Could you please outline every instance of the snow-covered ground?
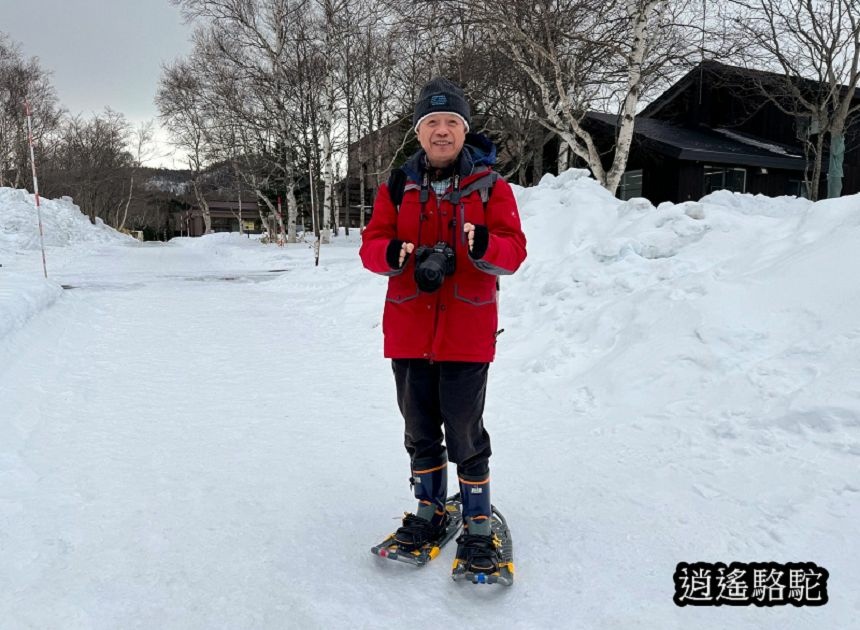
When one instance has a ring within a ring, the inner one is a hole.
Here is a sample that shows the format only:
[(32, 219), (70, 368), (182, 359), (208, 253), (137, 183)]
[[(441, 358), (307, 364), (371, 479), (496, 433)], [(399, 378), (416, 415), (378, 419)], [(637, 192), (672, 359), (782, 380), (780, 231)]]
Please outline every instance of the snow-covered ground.
[[(324, 248), (318, 269), (307, 244), (276, 248), (230, 234), (144, 245), (86, 222), (68, 201), (44, 202), (49, 279), (44, 281), (30, 196), (0, 188), (0, 628), (164, 628), (427, 628), (496, 625), (513, 628), (851, 628), (860, 616), (860, 278), (860, 196), (820, 202), (716, 193), (697, 203), (653, 207), (642, 200), (618, 202), (577, 170), (517, 191), (530, 257), (517, 275), (502, 280), (500, 352), (491, 372), (486, 422), (493, 440), (493, 493), (514, 532), (517, 583), (510, 589), (455, 584), (448, 578), (453, 547), (421, 571), (375, 558), (368, 548), (396, 526), (403, 510), (414, 509), (389, 365), (381, 356), (380, 318), (386, 281), (360, 268), (357, 233)], [(675, 565), (696, 561), (812, 561), (830, 570), (830, 602), (822, 608), (677, 608), (672, 601)]]

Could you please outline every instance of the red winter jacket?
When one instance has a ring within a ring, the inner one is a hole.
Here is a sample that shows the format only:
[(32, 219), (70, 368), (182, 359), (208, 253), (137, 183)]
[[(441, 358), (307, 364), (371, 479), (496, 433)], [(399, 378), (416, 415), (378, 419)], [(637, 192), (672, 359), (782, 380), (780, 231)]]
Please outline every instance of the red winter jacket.
[[(365, 267), (371, 271), (389, 276), (383, 318), (384, 356), (388, 358), (424, 358), (436, 361), (490, 362), (494, 359), (498, 319), (497, 302), (497, 276), (514, 273), (526, 258), (526, 240), (521, 227), (516, 203), (510, 185), (499, 177), (490, 194), (485, 211), (479, 190), (471, 185), (490, 174), (489, 167), (470, 165), (470, 172), (460, 179), (461, 201), (455, 206), (450, 202), (451, 188), (439, 199), (431, 187), (426, 205), (426, 219), (421, 227), (419, 243), (419, 221), (421, 210), (419, 185), (412, 179), (407, 183), (399, 211), (393, 205), (386, 183), (380, 186), (375, 201), (371, 220), (363, 233), (360, 256)], [(432, 293), (420, 292), (414, 279), (414, 255), (410, 255), (402, 269), (394, 270), (386, 262), (386, 251), (391, 239), (431, 246), (442, 240), (455, 247), (456, 269), (453, 275), (446, 277), (440, 289)], [(462, 226), (466, 222), (487, 226), (490, 240), (485, 255), (478, 261), (468, 256), (468, 242)], [(450, 226), (452, 217), (457, 225)]]

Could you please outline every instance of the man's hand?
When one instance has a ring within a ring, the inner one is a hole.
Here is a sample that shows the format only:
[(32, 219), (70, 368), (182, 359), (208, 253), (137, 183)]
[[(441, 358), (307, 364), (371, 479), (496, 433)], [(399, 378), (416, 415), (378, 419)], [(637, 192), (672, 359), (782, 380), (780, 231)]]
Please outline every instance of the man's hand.
[(413, 252), (414, 248), (414, 244), (410, 242), (404, 242), (401, 247), (399, 255), (399, 266), (402, 268), (405, 262), (409, 255)]
[(397, 239), (392, 239), (389, 243), (386, 252), (386, 261), (391, 269), (395, 270), (403, 267), (407, 258), (414, 251), (414, 245), (410, 242), (404, 242)]
[(475, 228), (474, 224), (466, 222), (463, 227), (468, 239), (469, 251), (473, 251), (474, 243)]
[(463, 227), (468, 239), (470, 256), (474, 259), (481, 259), (486, 252), (489, 242), (489, 233), (485, 225), (477, 225), (466, 222)]

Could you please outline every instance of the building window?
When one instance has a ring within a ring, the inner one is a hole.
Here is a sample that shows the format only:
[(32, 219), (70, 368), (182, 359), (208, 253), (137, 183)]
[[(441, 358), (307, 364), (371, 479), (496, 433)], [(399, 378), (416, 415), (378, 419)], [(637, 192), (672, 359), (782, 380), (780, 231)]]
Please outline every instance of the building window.
[(642, 197), (643, 172), (641, 168), (634, 170), (629, 170), (623, 173), (619, 186), (618, 195), (621, 200), (628, 200), (635, 197)]
[(229, 218), (218, 218), (212, 217), (211, 221), (212, 231), (215, 232), (239, 232), (238, 220)]
[(746, 169), (729, 167), (718, 167), (705, 165), (704, 170), (704, 194), (708, 194), (717, 190), (728, 190), (734, 192), (746, 192)]

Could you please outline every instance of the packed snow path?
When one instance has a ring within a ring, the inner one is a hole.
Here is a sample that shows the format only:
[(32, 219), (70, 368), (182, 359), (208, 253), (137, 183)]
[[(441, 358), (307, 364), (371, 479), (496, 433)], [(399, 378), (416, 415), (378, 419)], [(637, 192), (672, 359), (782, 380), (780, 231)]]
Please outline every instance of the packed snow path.
[[(420, 571), (376, 558), (368, 548), (397, 526), (402, 511), (414, 508), (389, 365), (381, 356), (379, 320), (386, 281), (359, 268), (356, 236), (326, 248), (318, 270), (306, 244), (280, 249), (234, 239), (181, 240), (167, 245), (108, 245), (88, 248), (79, 258), (48, 256), (53, 281), (76, 287), (0, 341), (0, 628), (8, 629), (427, 628), (498, 625), (513, 628), (850, 628), (860, 616), (860, 553), (856, 539), (860, 512), (860, 327), (860, 295), (854, 275), (833, 270), (833, 260), (857, 269), (857, 220), (852, 215), (757, 214), (691, 219), (662, 210), (653, 221), (673, 228), (652, 234), (636, 212), (607, 236), (598, 216), (608, 209), (582, 204), (564, 242), (535, 215), (526, 224), (531, 259), (517, 277), (503, 281), (501, 354), (491, 370), (486, 422), (493, 440), (493, 499), (509, 520), (514, 538), (518, 582), (510, 589), (454, 584), (449, 576), (453, 547)], [(830, 570), (830, 603), (823, 608), (676, 608), (672, 602), (675, 564), (696, 561), (812, 561)], [(663, 248), (654, 259), (631, 253), (647, 239)], [(691, 236), (704, 219), (713, 231), (693, 249)], [(541, 187), (527, 191), (548, 207), (561, 202)], [(574, 251), (587, 233), (589, 252)]]

